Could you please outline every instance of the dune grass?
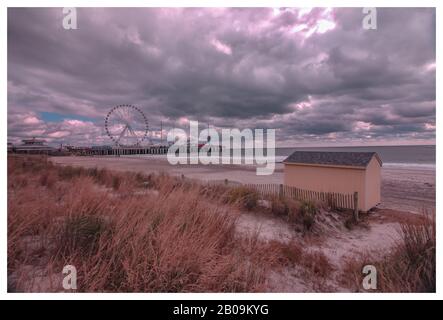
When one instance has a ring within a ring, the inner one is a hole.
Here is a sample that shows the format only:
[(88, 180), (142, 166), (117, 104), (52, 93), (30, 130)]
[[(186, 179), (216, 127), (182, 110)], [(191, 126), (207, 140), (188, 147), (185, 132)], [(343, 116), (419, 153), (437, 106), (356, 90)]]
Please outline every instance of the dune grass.
[[(38, 158), (9, 158), (8, 219), (8, 273), (12, 274), (29, 265), (46, 270), (61, 270), (65, 264), (75, 265), (78, 271), (78, 290), (88, 292), (248, 292), (264, 290), (266, 262), (256, 263), (259, 258), (252, 246), (257, 242), (237, 236), (234, 229), (237, 216), (225, 207), (213, 205), (210, 197), (206, 200), (201, 196), (207, 189), (162, 175), (156, 176), (144, 176), (131, 173), (117, 173), (104, 170), (63, 167), (57, 167)], [(33, 289), (28, 278), (28, 283), (10, 283), (9, 288), (16, 291)], [(39, 255), (26, 245), (30, 238), (39, 240)], [(146, 183), (158, 190), (158, 195), (145, 188)], [(47, 290), (60, 290), (56, 287)]]
[(356, 257), (348, 260), (343, 271), (342, 279), (344, 283), (358, 291), (362, 289), (361, 280), (362, 269), (366, 265), (375, 265), (377, 272), (377, 291), (382, 292), (436, 292), (436, 233), (435, 215), (423, 211), (421, 223), (402, 223), (400, 230), (400, 239), (392, 249), (386, 254), (381, 257), (375, 258), (370, 256)]
[[(268, 197), (269, 206), (265, 209), (260, 202), (264, 200), (256, 191), (242, 186), (206, 185), (191, 180), (172, 177), (166, 174), (145, 174), (129, 172), (116, 172), (103, 169), (54, 165), (44, 157), (13, 156), (8, 158), (8, 291), (61, 291), (61, 272), (64, 265), (74, 265), (78, 272), (78, 291), (89, 292), (247, 292), (266, 291), (269, 272), (285, 268), (302, 268), (305, 280), (323, 283), (337, 270), (320, 250), (311, 250), (298, 241), (285, 242), (259, 240), (257, 234), (243, 234), (236, 231), (237, 220), (242, 213), (252, 214), (260, 212), (282, 218), (304, 234), (314, 232), (314, 236), (322, 232), (322, 224), (317, 222), (322, 213), (319, 204), (297, 201), (283, 197)], [(388, 255), (376, 260), (350, 259), (342, 273), (347, 287), (359, 291), (361, 286), (361, 269), (364, 264), (375, 264), (380, 273), (379, 292), (435, 292), (435, 221), (426, 218), (422, 224), (402, 224), (402, 240)]]

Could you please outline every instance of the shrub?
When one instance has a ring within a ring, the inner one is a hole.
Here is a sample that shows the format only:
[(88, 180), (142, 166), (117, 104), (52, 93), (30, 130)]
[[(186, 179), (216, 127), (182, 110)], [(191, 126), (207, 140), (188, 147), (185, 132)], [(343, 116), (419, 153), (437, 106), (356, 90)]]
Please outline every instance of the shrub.
[(294, 241), (288, 243), (284, 243), (275, 240), (271, 240), (268, 245), (265, 251), (272, 252), (272, 256), (276, 259), (273, 263), (279, 266), (293, 266), (301, 263), (303, 255), (303, 249), (300, 244)]
[(75, 215), (67, 218), (64, 222), (61, 229), (58, 233), (58, 248), (64, 256), (74, 252), (78, 252), (82, 254), (89, 254), (96, 250), (99, 237), (106, 231), (106, 225), (104, 219), (97, 216), (79, 215)]
[(301, 221), (306, 231), (307, 230), (310, 231), (315, 222), (315, 216), (317, 212), (317, 208), (314, 202), (310, 201), (302, 201), (299, 210), (299, 215), (301, 219)]
[(237, 204), (241, 207), (247, 210), (251, 210), (257, 207), (257, 205), (259, 198), (258, 194), (255, 190), (242, 186), (232, 188), (228, 191), (225, 197), (225, 202), (232, 204)]
[(319, 251), (315, 251), (311, 252), (308, 252), (303, 255), (303, 266), (309, 270), (313, 275), (323, 277), (328, 277), (334, 269), (334, 268), (328, 259), (323, 252)]
[(287, 197), (280, 197), (274, 196), (270, 198), (270, 210), (272, 214), (282, 217), (286, 217), (288, 222), (295, 224), (297, 227), (301, 225), (303, 231), (310, 231), (315, 223), (316, 217), (318, 210), (317, 206), (314, 202), (310, 201), (297, 201)]
[(305, 251), (301, 244), (293, 240), (287, 243), (271, 240), (267, 245), (265, 249), (268, 252), (273, 252), (269, 259), (272, 266), (277, 267), (290, 267), (297, 266), (302, 267), (309, 277), (310, 276), (325, 278), (329, 277), (334, 268), (328, 258), (320, 251)]
[(278, 197), (272, 197), (270, 201), (271, 203), (271, 211), (274, 215), (279, 216), (285, 216), (285, 217), (289, 215), (289, 207), (286, 200), (282, 198)]
[(292, 204), (288, 213), (288, 217), (287, 218), (289, 223), (295, 224), (300, 223), (300, 205), (298, 202), (292, 201)]

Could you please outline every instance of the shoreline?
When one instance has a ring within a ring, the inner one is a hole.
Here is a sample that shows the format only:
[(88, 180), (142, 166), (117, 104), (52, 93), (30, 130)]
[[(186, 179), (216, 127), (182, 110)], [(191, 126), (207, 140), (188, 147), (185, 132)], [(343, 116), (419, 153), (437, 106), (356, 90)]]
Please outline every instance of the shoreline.
[[(176, 176), (181, 176), (204, 181), (221, 181), (228, 179), (231, 183), (254, 184), (266, 183), (279, 184), (283, 182), (283, 163), (276, 163), (274, 174), (266, 176), (256, 176), (256, 165), (235, 165), (231, 164), (211, 165), (194, 164), (190, 165), (170, 165), (164, 155), (160, 156), (148, 157), (127, 156), (121, 157), (108, 156), (90, 157), (71, 156), (67, 157), (50, 157), (55, 164), (103, 168), (120, 171), (133, 171), (147, 173), (165, 173)], [(382, 167), (382, 181), (381, 192), (382, 200), (379, 207), (419, 213), (425, 210), (435, 210), (435, 169), (417, 167), (387, 166)]]

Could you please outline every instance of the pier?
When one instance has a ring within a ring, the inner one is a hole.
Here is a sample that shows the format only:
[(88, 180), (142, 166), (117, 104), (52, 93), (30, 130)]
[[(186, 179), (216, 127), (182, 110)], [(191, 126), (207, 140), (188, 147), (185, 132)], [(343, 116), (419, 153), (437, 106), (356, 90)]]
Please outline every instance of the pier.
[(118, 146), (108, 148), (102, 147), (75, 148), (71, 148), (69, 151), (75, 155), (92, 156), (111, 156), (132, 155), (155, 154), (167, 154), (169, 146), (151, 146), (117, 147)]

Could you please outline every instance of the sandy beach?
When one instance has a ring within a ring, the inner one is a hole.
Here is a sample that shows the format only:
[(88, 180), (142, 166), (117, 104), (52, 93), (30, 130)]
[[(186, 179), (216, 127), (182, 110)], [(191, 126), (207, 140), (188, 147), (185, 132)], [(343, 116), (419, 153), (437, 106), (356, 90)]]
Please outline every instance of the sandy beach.
[[(278, 184), (283, 182), (283, 164), (277, 162), (274, 174), (267, 176), (256, 176), (256, 167), (249, 165), (170, 165), (165, 156), (139, 157), (73, 157), (51, 157), (52, 161), (57, 164), (79, 166), (90, 168), (94, 167), (122, 171), (131, 171), (147, 173), (156, 173), (163, 172), (173, 175), (184, 175), (185, 177), (207, 181), (222, 180), (227, 179), (231, 182), (244, 183), (273, 183)], [(418, 167), (402, 167), (386, 165), (382, 169), (381, 203), (379, 208), (388, 208), (401, 211), (420, 212), (424, 209), (435, 210), (435, 169)]]

